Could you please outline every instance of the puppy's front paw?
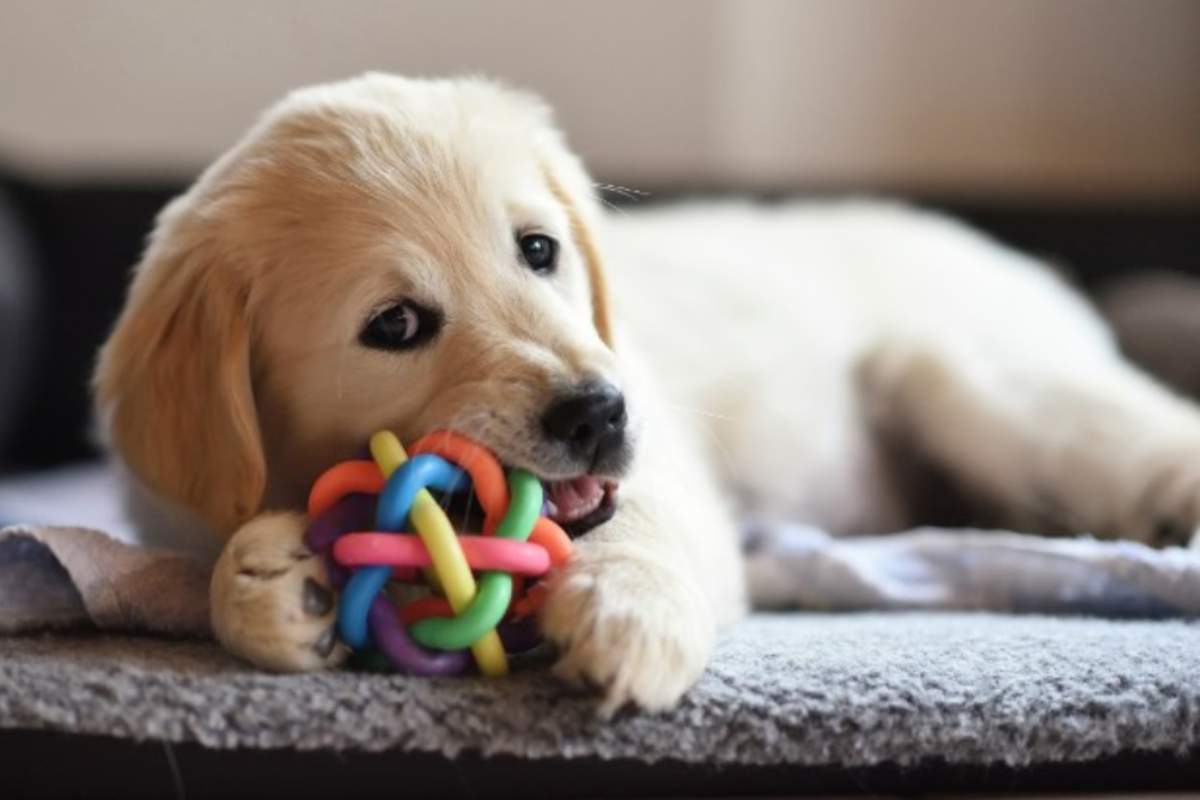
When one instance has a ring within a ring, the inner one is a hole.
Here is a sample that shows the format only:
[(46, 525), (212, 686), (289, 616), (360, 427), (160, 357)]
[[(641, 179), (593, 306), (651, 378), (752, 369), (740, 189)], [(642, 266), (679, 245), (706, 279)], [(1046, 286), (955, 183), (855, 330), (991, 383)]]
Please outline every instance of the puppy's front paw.
[(329, 587), (323, 562), (304, 546), (305, 516), (295, 513), (276, 513), (258, 516), (240, 528), (230, 540), (215, 565), (210, 588), (211, 620), (216, 637), (229, 651), (261, 667), (281, 671), (309, 671), (337, 665), (348, 653), (337, 640), (334, 626), (337, 603), (336, 593)]
[(554, 668), (555, 674), (573, 685), (599, 687), (605, 696), (599, 710), (606, 716), (630, 702), (652, 711), (670, 708), (701, 676), (715, 643), (715, 623), (708, 602), (681, 571), (635, 545), (597, 542), (577, 544), (576, 556), (553, 582), (540, 618), (545, 636), (559, 647), (560, 657)]

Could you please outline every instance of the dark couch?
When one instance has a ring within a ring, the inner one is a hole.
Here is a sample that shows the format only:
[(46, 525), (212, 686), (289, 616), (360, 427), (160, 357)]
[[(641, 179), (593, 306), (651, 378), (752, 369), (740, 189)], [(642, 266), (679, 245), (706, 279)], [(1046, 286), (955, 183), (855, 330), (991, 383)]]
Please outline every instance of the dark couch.
[[(185, 185), (186, 179), (140, 182), (118, 179), (82, 183), (42, 182), (0, 174), (0, 277), (7, 284), (0, 293), (0, 470), (44, 468), (95, 454), (88, 433), (88, 379), (95, 352), (119, 310), (128, 276), (159, 208)], [(1145, 268), (1200, 272), (1200, 204), (1167, 206), (1063, 205), (926, 198), (916, 200), (956, 213), (1010, 244), (1045, 256), (1070, 271), (1086, 288), (1094, 288), (1113, 276)], [(685, 193), (672, 188), (651, 194), (642, 204), (667, 200)], [(30, 279), (21, 287), (14, 275)]]

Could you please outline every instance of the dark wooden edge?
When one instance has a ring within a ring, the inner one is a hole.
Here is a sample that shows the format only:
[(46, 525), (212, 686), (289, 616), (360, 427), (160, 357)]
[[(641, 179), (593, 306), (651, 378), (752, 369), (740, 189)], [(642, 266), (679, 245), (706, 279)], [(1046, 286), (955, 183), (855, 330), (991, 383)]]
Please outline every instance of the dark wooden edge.
[(273, 750), (215, 750), (192, 743), (137, 742), (119, 738), (40, 731), (0, 730), (4, 796), (139, 797), (408, 797), (692, 797), (917, 794), (932, 792), (1048, 792), (1174, 791), (1200, 788), (1200, 759), (1132, 751), (1098, 761), (1046, 764), (1015, 768), (999, 765), (954, 765), (934, 760), (910, 768), (889, 764), (860, 768), (789, 766), (720, 768), (669, 761), (651, 765), (628, 760), (484, 758), (475, 753), (452, 759), (430, 754)]

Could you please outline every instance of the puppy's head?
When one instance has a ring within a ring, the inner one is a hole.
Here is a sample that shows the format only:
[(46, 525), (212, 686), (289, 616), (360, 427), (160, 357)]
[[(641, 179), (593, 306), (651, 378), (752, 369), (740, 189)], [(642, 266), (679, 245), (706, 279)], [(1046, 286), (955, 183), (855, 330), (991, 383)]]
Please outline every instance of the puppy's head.
[(228, 532), (264, 506), (296, 506), (319, 471), (359, 450), (373, 431), (387, 427), (408, 441), (436, 428), (453, 428), (489, 446), (506, 464), (527, 468), (545, 479), (559, 520), (580, 532), (612, 514), (613, 487), (632, 460), (631, 406), (613, 352), (602, 268), (593, 236), (598, 214), (588, 178), (538, 100), (480, 80), (416, 81), (370, 74), (353, 81), (301, 90), (267, 113), (247, 137), (162, 212), (113, 335), (101, 352), (96, 378), (98, 408), (117, 450), (143, 481)]

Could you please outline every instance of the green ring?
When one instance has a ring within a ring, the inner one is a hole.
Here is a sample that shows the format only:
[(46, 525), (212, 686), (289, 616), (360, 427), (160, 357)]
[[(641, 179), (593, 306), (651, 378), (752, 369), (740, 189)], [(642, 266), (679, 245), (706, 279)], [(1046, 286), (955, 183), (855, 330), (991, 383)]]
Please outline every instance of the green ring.
[[(512, 599), (513, 578), (507, 572), (484, 572), (479, 579), (476, 596), (464, 611), (452, 618), (429, 618), (413, 624), (410, 628), (411, 637), (424, 646), (444, 650), (458, 650), (471, 646), (500, 622)], [(496, 530), (495, 536), (523, 542), (529, 538), (540, 514), (543, 498), (541, 482), (526, 470), (512, 469), (508, 477), (510, 501), (508, 510)]]

